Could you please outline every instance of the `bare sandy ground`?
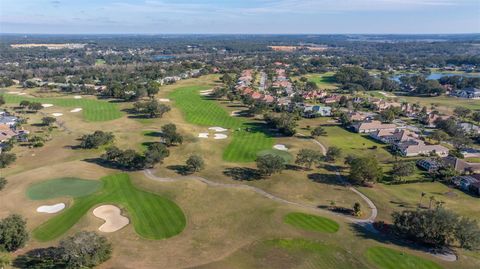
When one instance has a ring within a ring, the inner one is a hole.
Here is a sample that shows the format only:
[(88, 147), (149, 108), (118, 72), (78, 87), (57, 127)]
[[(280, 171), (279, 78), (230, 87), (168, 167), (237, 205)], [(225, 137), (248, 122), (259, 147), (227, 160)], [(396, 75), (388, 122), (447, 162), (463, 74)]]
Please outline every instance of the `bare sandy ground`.
[(105, 220), (105, 223), (99, 227), (99, 231), (109, 233), (117, 231), (129, 224), (129, 219), (121, 215), (121, 210), (117, 207), (113, 205), (103, 205), (98, 207), (93, 210), (93, 214), (97, 217)]
[(65, 204), (63, 203), (60, 203), (52, 205), (47, 205), (41, 206), (36, 209), (37, 212), (42, 213), (47, 213), (51, 214), (56, 213), (61, 211), (65, 208)]

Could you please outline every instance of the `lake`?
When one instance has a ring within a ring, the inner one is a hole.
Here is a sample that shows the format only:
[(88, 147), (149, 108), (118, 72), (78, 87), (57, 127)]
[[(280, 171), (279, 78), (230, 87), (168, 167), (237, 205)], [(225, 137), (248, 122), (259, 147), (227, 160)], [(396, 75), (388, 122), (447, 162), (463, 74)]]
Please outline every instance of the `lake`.
[[(480, 78), (480, 74), (472, 74), (464, 73), (460, 74), (456, 73), (447, 73), (433, 72), (435, 73), (431, 73), (425, 77), (429, 80), (437, 80), (445, 76), (456, 76), (471, 77), (475, 77)], [(400, 78), (404, 76), (409, 76), (414, 74), (398, 74), (393, 76), (392, 75), (392, 79), (398, 82), (400, 82)]]

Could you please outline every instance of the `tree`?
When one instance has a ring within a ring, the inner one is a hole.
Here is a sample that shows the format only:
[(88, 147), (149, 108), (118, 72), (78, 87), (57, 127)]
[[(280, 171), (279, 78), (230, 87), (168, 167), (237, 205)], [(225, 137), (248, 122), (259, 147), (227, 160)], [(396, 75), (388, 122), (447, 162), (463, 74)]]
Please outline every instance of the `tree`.
[(11, 252), (23, 247), (28, 240), (29, 236), (26, 227), (26, 221), (21, 216), (16, 214), (12, 214), (5, 218), (0, 221), (0, 250), (3, 250)]
[(480, 123), (480, 111), (477, 111), (473, 113), (471, 117), (472, 117), (472, 119), (478, 123)]
[(109, 259), (111, 257), (112, 247), (106, 238), (93, 232), (82, 231), (75, 234), (74, 236), (68, 237), (60, 242), (59, 247), (61, 254), (62, 260), (66, 263), (68, 268), (80, 268), (93, 267), (102, 263)]
[(0, 95), (0, 106), (2, 106), (6, 103), (3, 95)]
[(363, 156), (361, 157), (354, 157), (348, 160), (350, 167), (350, 178), (356, 182), (360, 184), (364, 184), (368, 182), (374, 183), (378, 181), (383, 177), (383, 173), (382, 169), (377, 160), (377, 158), (370, 156)]
[(447, 133), (441, 130), (436, 129), (436, 130), (432, 132), (429, 136), (429, 138), (435, 140), (439, 143), (443, 141), (445, 141), (449, 139), (450, 137)]
[(436, 208), (427, 210), (419, 210), (413, 211), (407, 210), (400, 212), (395, 212), (392, 214), (393, 220), (393, 228), (394, 232), (403, 237), (424, 244), (440, 247), (447, 246), (457, 242), (464, 248), (469, 249), (477, 249), (480, 245), (480, 229), (476, 221), (464, 217), (461, 218), (453, 212), (437, 206)]
[(198, 155), (192, 155), (187, 159), (186, 164), (190, 171), (197, 172), (198, 172), (204, 169), (205, 163), (204, 165), (204, 161), (202, 157)]
[(462, 118), (466, 118), (471, 112), (471, 110), (465, 107), (457, 107), (454, 109), (454, 113), (457, 117)]
[(152, 168), (155, 164), (162, 163), (165, 158), (169, 156), (169, 151), (166, 147), (166, 146), (161, 143), (156, 142), (158, 143), (153, 143), (148, 145), (147, 151), (145, 153), (145, 161), (147, 166)]
[(0, 168), (4, 168), (11, 164), (12, 163), (16, 160), (16, 155), (13, 153), (1, 152), (0, 155)]
[(422, 205), (423, 198), (427, 195), (425, 194), (427, 193), (423, 192), (422, 191), (419, 203), (419, 207), (423, 206)]
[(164, 104), (160, 103), (157, 100), (153, 99), (145, 102), (138, 102), (134, 103), (134, 109), (135, 113), (145, 115), (146, 117), (153, 118), (161, 118), (166, 112), (170, 111), (170, 107)]
[(404, 177), (409, 176), (413, 174), (416, 168), (415, 163), (413, 162), (398, 162), (393, 165), (392, 172), (393, 177), (401, 181)]
[(283, 158), (279, 156), (270, 154), (268, 154), (258, 157), (256, 161), (257, 167), (263, 175), (271, 176), (274, 173), (281, 173), (282, 170), (285, 169), (285, 164)]
[(299, 165), (301, 165), (308, 169), (310, 169), (313, 164), (319, 164), (323, 158), (323, 154), (320, 152), (315, 150), (309, 149), (301, 149), (297, 155), (296, 158), (295, 163)]
[(175, 144), (182, 144), (183, 142), (183, 137), (178, 133), (177, 132), (176, 125), (171, 123), (165, 125), (161, 127), (162, 132), (162, 136), (166, 145), (171, 146)]
[(28, 109), (36, 112), (42, 109), (43, 107), (41, 103), (36, 102), (32, 102), (28, 105)]
[(311, 136), (314, 137), (323, 136), (327, 135), (327, 133), (323, 127), (319, 126), (320, 127), (317, 127), (311, 131)]
[(48, 117), (43, 117), (42, 120), (42, 124), (46, 126), (50, 126), (54, 123), (56, 122), (56, 118), (52, 117), (50, 117), (46, 116)]
[(360, 216), (362, 212), (361, 211), (361, 204), (359, 202), (355, 202), (353, 208), (353, 212), (355, 216)]
[(326, 153), (325, 160), (325, 161), (330, 162), (334, 162), (342, 155), (342, 151), (340, 148), (333, 146), (331, 147), (329, 147)]
[(101, 158), (118, 166), (125, 169), (132, 170), (143, 169), (146, 165), (146, 158), (133, 150), (129, 149), (123, 151), (113, 145), (112, 147), (107, 148), (105, 154), (102, 155)]
[(81, 137), (81, 140), (80, 147), (86, 149), (98, 148), (98, 147), (112, 143), (115, 137), (111, 132), (105, 132), (98, 130), (92, 134), (88, 134)]
[(146, 92), (147, 90), (147, 95), (150, 97), (154, 97), (159, 91), (160, 84), (158, 82), (154, 81), (150, 81), (147, 85)]
[(19, 106), (23, 109), (27, 108), (28, 106), (29, 108), (30, 102), (31, 101), (26, 100), (22, 100), (19, 104)]
[(7, 183), (7, 180), (5, 179), (6, 178), (0, 177), (0, 191), (4, 189)]

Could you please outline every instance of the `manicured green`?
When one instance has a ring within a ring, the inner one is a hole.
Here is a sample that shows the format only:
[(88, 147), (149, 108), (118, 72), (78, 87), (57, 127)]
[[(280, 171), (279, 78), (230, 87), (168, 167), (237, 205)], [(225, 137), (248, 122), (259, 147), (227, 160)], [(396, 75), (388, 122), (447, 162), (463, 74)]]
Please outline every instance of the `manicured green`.
[(306, 230), (322, 232), (331, 233), (336, 233), (339, 229), (339, 224), (332, 220), (324, 217), (318, 216), (297, 212), (287, 214), (284, 218), (284, 222), (298, 228)]
[(23, 100), (27, 100), (31, 102), (38, 102), (44, 104), (52, 104), (56, 106), (71, 108), (82, 108), (82, 114), (85, 120), (94, 122), (101, 121), (107, 121), (116, 119), (120, 118), (123, 114), (117, 104), (106, 101), (84, 98), (80, 99), (68, 98), (36, 98), (14, 95), (8, 94), (4, 94), (5, 100), (8, 103), (19, 104)]
[(180, 233), (185, 227), (186, 223), (186, 219), (181, 209), (173, 202), (167, 199), (152, 193), (138, 189), (132, 184), (128, 175), (123, 173), (108, 176), (101, 179), (103, 183), (103, 188), (97, 192), (86, 196), (75, 198), (71, 207), (42, 224), (33, 230), (32, 234), (34, 238), (40, 241), (47, 241), (55, 239), (62, 235), (72, 227), (93, 207), (100, 204), (112, 204), (117, 205), (125, 210), (123, 214), (127, 216), (133, 225), (136, 232), (141, 236), (148, 239), (162, 239), (171, 237)]
[[(317, 85), (320, 89), (324, 89), (333, 90), (338, 88), (338, 83), (337, 85), (334, 75), (336, 74), (333, 72), (328, 72), (324, 73), (316, 73), (303, 75), (310, 81), (316, 83)], [(299, 79), (299, 77), (297, 77), (293, 79)]]
[(366, 253), (367, 259), (381, 269), (441, 269), (442, 267), (435, 263), (429, 260), (385, 247), (381, 247), (370, 247)]
[(230, 129), (229, 134), (232, 138), (230, 143), (224, 151), (223, 156), (224, 160), (232, 162), (251, 162), (255, 160), (258, 152), (267, 149), (271, 149), (273, 145), (273, 138), (270, 137), (258, 127), (256, 122), (251, 122), (243, 118), (233, 117), (215, 101), (199, 95), (199, 91), (209, 89), (209, 87), (203, 86), (195, 86), (191, 87), (181, 87), (172, 92), (169, 96), (182, 111), (187, 122), (198, 125), (211, 127), (217, 126)]
[(286, 164), (291, 163), (291, 162), (293, 159), (293, 157), (289, 152), (275, 149), (268, 149), (270, 150), (265, 150), (261, 151), (256, 155), (259, 156), (263, 156), (268, 154), (282, 157), (284, 160)]
[(51, 199), (64, 196), (77, 197), (85, 196), (95, 192), (100, 189), (102, 185), (102, 181), (91, 180), (87, 180), (76, 178), (59, 178), (35, 184), (28, 188), (26, 193), (29, 198), (33, 200), (40, 200)]

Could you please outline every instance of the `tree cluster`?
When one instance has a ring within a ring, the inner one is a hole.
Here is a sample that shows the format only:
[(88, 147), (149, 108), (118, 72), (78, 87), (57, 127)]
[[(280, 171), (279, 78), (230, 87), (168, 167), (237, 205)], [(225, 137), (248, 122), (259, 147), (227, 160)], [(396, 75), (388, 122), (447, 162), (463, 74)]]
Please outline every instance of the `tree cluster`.
[(134, 103), (134, 111), (135, 113), (143, 116), (149, 118), (161, 118), (166, 112), (170, 111), (170, 107), (164, 104), (160, 103), (157, 100), (153, 99), (151, 100), (142, 102), (138, 102)]
[(98, 147), (112, 143), (115, 137), (112, 132), (106, 132), (98, 130), (94, 132), (95, 133), (85, 135), (81, 137), (81, 141), (80, 146), (81, 148), (88, 149), (98, 148)]
[(164, 144), (156, 142), (156, 143), (149, 144), (147, 149), (143, 155), (139, 153), (132, 149), (122, 150), (114, 146), (107, 148), (105, 153), (101, 157), (102, 159), (115, 165), (123, 169), (130, 170), (138, 170), (146, 168), (150, 168), (157, 164), (162, 162), (164, 158), (169, 157), (169, 151)]
[(295, 135), (296, 131), (297, 123), (297, 117), (288, 113), (281, 113), (280, 115), (266, 114), (264, 116), (265, 121), (270, 125), (275, 128), (281, 133), (287, 136), (291, 136)]
[(1, 220), (0, 221), (0, 251), (6, 251), (11, 252), (23, 247), (26, 243), (28, 241), (29, 237), (26, 226), (26, 222), (24, 218), (17, 214), (13, 214)]

